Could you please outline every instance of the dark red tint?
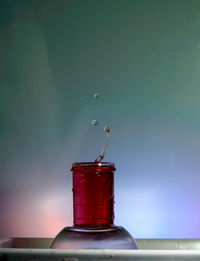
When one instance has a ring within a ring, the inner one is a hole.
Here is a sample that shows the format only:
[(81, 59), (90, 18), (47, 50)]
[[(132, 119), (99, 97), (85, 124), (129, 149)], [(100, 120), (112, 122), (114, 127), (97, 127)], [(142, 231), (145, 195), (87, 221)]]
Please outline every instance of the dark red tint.
[(115, 169), (114, 164), (102, 162), (104, 163), (82, 162), (84, 163), (74, 163), (72, 167), (73, 177), (73, 197), (74, 219), (74, 226), (83, 227), (107, 227), (113, 225), (114, 213), (114, 190), (113, 186), (114, 178), (114, 173)]

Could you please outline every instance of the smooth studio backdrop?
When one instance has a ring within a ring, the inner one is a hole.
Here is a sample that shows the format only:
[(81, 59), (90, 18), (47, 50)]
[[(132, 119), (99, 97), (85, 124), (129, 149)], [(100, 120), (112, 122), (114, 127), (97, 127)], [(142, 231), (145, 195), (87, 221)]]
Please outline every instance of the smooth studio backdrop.
[[(115, 224), (125, 226), (133, 236), (140, 238), (200, 238), (200, 73), (200, 0), (59, 0), (55, 1), (47, 0), (0, 0), (0, 237), (53, 237), (65, 226), (72, 224), (72, 200), (70, 167), (74, 161), (93, 161), (102, 151), (105, 140), (104, 125), (111, 126), (111, 137), (105, 160), (115, 163), (117, 170), (115, 174)], [(98, 119), (98, 126), (91, 126), (92, 119)], [(95, 93), (100, 93), (99, 99), (92, 98)]]

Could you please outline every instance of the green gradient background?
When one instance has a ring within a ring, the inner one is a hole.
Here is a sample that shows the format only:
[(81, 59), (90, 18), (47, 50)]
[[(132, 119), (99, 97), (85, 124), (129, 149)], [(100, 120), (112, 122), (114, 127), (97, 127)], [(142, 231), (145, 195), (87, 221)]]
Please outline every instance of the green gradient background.
[[(115, 184), (116, 202), (116, 223), (125, 226), (135, 237), (200, 237), (199, 191), (200, 147), (200, 0), (194, 0), (84, 0), (30, 1), (16, 0), (1, 0), (0, 5), (0, 173), (1, 177), (0, 190), (0, 236), (54, 236), (63, 226), (71, 224), (72, 217), (71, 196), (71, 176), (64, 173), (69, 173), (73, 161), (93, 161), (101, 152), (105, 139), (103, 129), (105, 125), (111, 125), (111, 138), (105, 161), (114, 161), (117, 168)], [(91, 122), (94, 118), (99, 120), (99, 127), (92, 127)], [(100, 93), (100, 98), (94, 101), (93, 96), (96, 92)]]

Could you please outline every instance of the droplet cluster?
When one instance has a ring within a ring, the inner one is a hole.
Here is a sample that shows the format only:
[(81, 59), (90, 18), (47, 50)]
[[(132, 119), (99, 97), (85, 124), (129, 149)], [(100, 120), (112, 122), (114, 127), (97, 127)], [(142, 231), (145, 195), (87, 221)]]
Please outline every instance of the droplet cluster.
[[(95, 162), (101, 162), (104, 158), (108, 143), (108, 142), (110, 135), (110, 126), (105, 126), (104, 128), (104, 132), (108, 133), (107, 134), (106, 137), (106, 141), (104, 145), (104, 148), (102, 154), (101, 154), (96, 158)], [(92, 124), (93, 126), (97, 126), (98, 125), (98, 121), (99, 120), (96, 119), (92, 120)], [(94, 95), (94, 99), (98, 99), (100, 97), (99, 93), (95, 93)]]

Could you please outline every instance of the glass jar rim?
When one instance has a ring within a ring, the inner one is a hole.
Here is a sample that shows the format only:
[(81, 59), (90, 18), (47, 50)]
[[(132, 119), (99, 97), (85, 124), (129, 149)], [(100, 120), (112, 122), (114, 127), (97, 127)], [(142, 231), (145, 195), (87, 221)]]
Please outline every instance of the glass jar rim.
[(72, 164), (71, 172), (72, 171), (92, 171), (96, 170), (101, 171), (115, 171), (116, 169), (114, 163), (108, 162), (76, 162)]

